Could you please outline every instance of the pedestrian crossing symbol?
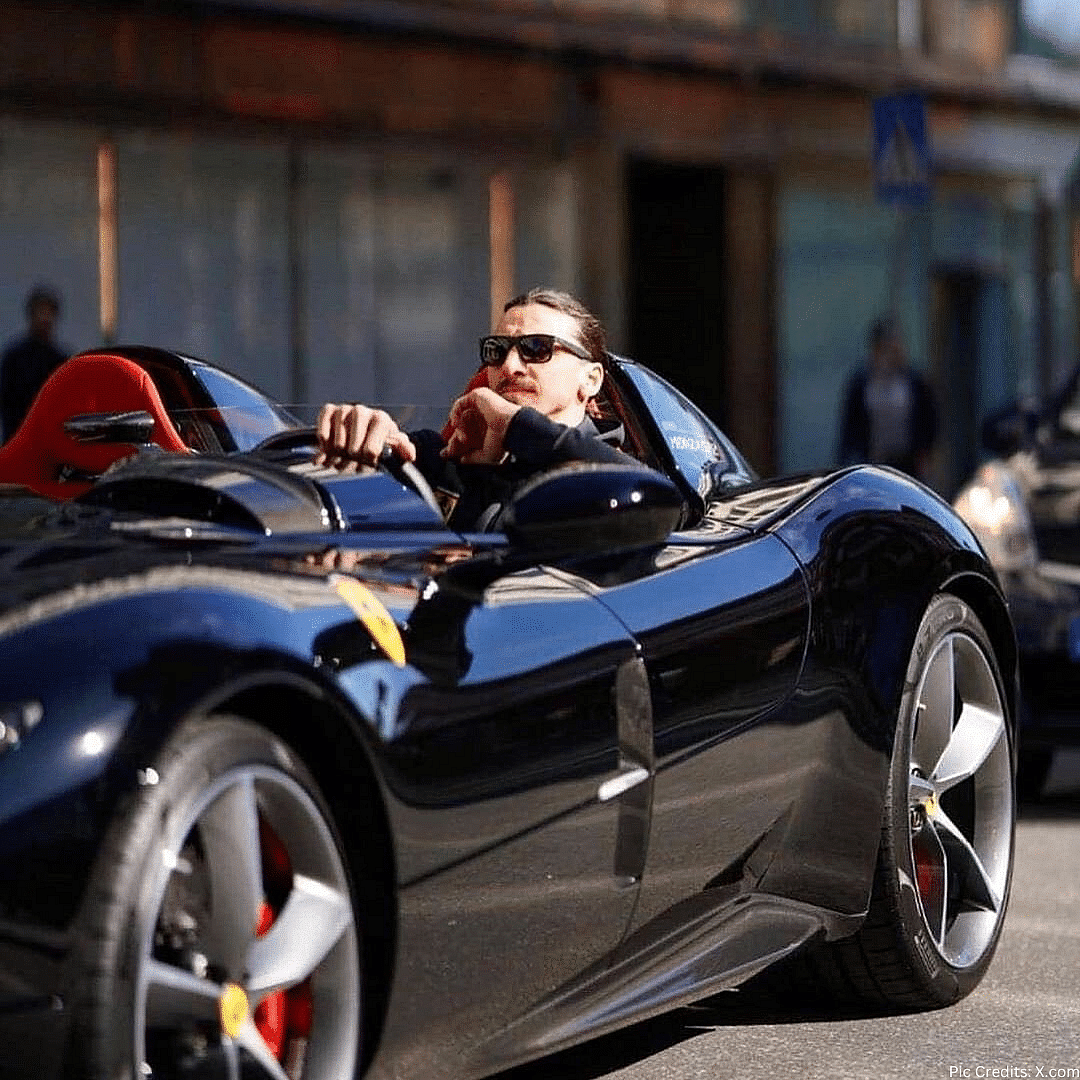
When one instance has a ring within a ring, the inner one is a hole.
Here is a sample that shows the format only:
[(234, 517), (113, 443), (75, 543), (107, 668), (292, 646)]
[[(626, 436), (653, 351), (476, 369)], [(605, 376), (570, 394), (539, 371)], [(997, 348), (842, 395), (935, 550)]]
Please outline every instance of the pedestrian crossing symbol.
[(921, 94), (902, 94), (875, 99), (873, 106), (873, 154), (875, 193), (879, 201), (892, 204), (921, 206), (929, 202), (931, 195), (931, 167), (929, 147), (926, 131), (925, 104)]

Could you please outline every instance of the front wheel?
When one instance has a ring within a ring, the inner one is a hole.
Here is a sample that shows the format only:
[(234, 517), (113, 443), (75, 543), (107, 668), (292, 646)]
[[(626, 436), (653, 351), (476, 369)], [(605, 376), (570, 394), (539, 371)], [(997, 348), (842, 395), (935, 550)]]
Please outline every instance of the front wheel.
[(96, 870), (80, 950), (72, 1055), (75, 1075), (127, 1080), (140, 1078), (263, 1077), (273, 1080), (344, 1080), (355, 1075), (359, 1059), (361, 981), (357, 923), (345, 858), (332, 821), (312, 777), (289, 748), (263, 728), (235, 718), (216, 718), (183, 724), (150, 770), (136, 798), (117, 818)]

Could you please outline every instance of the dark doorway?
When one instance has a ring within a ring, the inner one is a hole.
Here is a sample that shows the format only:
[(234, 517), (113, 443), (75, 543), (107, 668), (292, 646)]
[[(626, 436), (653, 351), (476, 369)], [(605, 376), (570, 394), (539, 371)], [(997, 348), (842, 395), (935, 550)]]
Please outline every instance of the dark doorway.
[(628, 165), (629, 273), (628, 322), (630, 355), (657, 371), (689, 396), (718, 424), (726, 424), (724, 382), (725, 330), (724, 289), (724, 175), (721, 169), (634, 159)]
[(979, 311), (984, 282), (978, 273), (967, 270), (937, 270), (931, 278), (931, 378), (936, 390), (940, 408), (936, 487), (950, 497), (975, 469), (979, 451), (979, 404), (981, 396), (979, 342)]

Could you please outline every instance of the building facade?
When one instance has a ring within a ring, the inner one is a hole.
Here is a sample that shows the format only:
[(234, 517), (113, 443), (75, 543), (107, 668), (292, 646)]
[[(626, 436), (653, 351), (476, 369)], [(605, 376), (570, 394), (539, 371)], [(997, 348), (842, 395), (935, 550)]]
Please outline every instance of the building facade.
[[(657, 367), (712, 412), (763, 473), (832, 464), (842, 383), (863, 358), (868, 323), (886, 309), (898, 314), (912, 360), (929, 373), (944, 408), (935, 484), (948, 493), (976, 462), (978, 422), (997, 403), (1055, 382), (1076, 359), (1073, 174), (1080, 142), (1080, 82), (1067, 50), (1012, 0), (390, 0), (284, 2), (40, 4), (15, 0), (0, 27), (0, 307), (17, 333), (24, 293), (44, 279), (64, 294), (62, 338), (73, 349), (123, 340), (179, 348), (222, 364), (297, 406), (333, 399), (377, 401), (397, 410), (406, 424), (435, 420), (475, 367), (475, 340), (514, 291), (543, 281), (578, 293), (609, 325), (613, 347)], [(923, 104), (931, 164), (927, 199), (899, 206), (877, 197), (872, 103), (905, 92)]]

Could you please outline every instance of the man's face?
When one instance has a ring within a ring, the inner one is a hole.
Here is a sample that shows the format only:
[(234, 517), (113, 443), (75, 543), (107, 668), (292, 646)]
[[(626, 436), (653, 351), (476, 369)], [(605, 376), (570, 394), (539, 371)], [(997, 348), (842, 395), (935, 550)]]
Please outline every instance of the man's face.
[[(504, 398), (516, 404), (530, 406), (556, 422), (576, 427), (585, 417), (585, 405), (599, 386), (600, 365), (587, 363), (566, 350), (556, 346), (551, 359), (544, 363), (524, 363), (516, 347), (511, 349), (501, 366), (489, 369), (488, 384)], [(514, 336), (533, 333), (550, 333), (582, 345), (577, 319), (572, 316), (540, 304), (529, 304), (504, 311), (495, 330), (496, 334)]]
[(29, 321), (31, 332), (38, 336), (45, 337), (51, 336), (57, 316), (57, 308), (47, 301), (41, 300), (35, 302), (31, 308)]
[(905, 360), (903, 348), (898, 337), (890, 336), (878, 343), (874, 350), (874, 367), (877, 372), (884, 376), (892, 375), (901, 370)]

